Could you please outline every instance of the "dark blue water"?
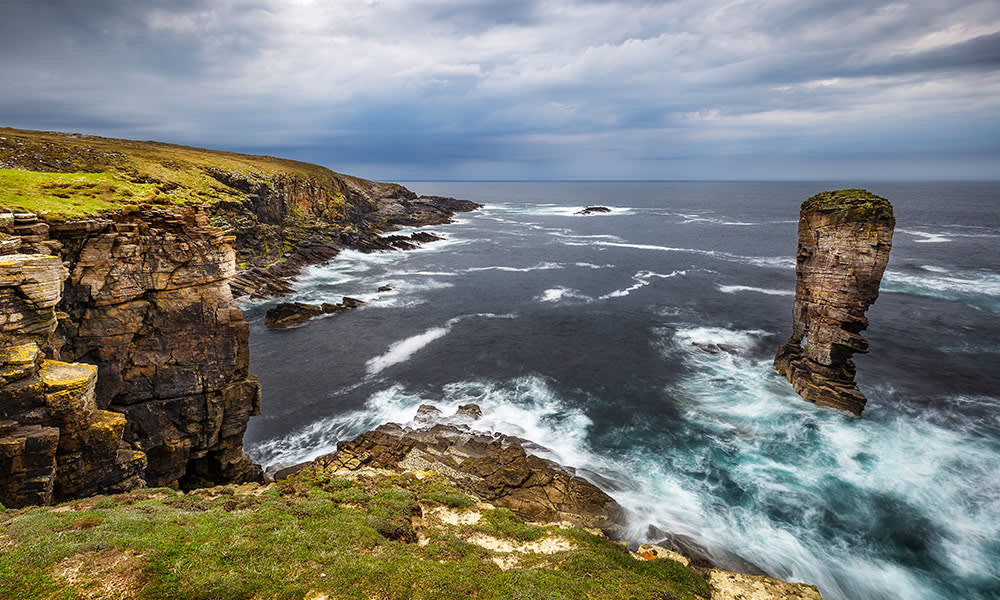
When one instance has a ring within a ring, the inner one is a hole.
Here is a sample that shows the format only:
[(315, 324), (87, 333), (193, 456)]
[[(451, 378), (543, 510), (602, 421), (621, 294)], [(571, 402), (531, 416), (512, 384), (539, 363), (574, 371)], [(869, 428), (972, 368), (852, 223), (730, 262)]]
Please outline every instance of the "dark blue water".
[[(775, 350), (790, 335), (797, 219), (800, 202), (817, 192), (846, 186), (842, 183), (587, 183), (413, 183), (413, 191), (471, 199), (487, 206), (449, 226), (427, 228), (448, 238), (414, 252), (364, 255), (350, 251), (300, 277), (295, 300), (336, 302), (344, 294), (368, 300), (366, 307), (284, 331), (268, 331), (260, 321), (267, 304), (250, 306), (252, 366), (264, 385), (263, 415), (252, 420), (245, 440), (252, 457), (265, 464), (298, 462), (335, 449), (335, 444), (385, 421), (407, 422), (424, 401), (448, 410), (471, 400), (486, 410), (484, 427), (522, 435), (551, 449), (548, 457), (613, 479), (612, 495), (630, 510), (636, 539), (645, 536), (649, 525), (692, 536), (712, 550), (731, 549), (778, 577), (818, 584), (826, 599), (886, 598), (1000, 598), (1000, 183), (872, 183), (863, 186), (893, 201), (898, 224), (881, 296), (869, 313), (871, 354), (856, 357), (860, 386), (870, 399), (862, 420), (802, 402), (770, 365)], [(580, 207), (597, 204), (615, 208), (610, 215), (575, 216)], [(730, 352), (706, 353), (695, 344), (724, 344)]]

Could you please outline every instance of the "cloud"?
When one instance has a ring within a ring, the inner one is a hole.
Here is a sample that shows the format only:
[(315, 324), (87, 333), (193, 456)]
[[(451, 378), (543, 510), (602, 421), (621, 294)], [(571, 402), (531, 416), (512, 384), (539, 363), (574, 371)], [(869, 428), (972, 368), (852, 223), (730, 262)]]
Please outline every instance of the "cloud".
[(983, 176), (997, 173), (1000, 157), (1000, 5), (992, 1), (930, 2), (688, 0), (669, 2), (382, 0), (331, 2), (297, 0), (132, 2), (104, 0), (91, 3), (13, 0), (0, 24), (0, 124), (70, 130), (290, 155), (379, 178), (423, 177), (726, 177), (735, 160), (754, 165), (751, 177), (786, 177), (789, 151), (820, 173), (824, 164), (857, 164), (856, 158), (896, 165), (893, 172), (906, 177), (898, 158), (935, 150), (949, 166), (941, 175)]

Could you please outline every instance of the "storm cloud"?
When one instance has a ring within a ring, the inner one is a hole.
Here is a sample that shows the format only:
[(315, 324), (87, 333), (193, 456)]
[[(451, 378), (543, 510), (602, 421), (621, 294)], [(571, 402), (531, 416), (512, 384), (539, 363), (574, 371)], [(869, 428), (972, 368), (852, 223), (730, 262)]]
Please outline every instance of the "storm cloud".
[(302, 0), (126, 2), (126, 0), (5, 2), (0, 20), (0, 124), (14, 127), (67, 130), (289, 156), (378, 179), (755, 178), (996, 177), (1000, 170), (1000, 2), (934, 2), (680, 0), (668, 2), (385, 0), (327, 2)]

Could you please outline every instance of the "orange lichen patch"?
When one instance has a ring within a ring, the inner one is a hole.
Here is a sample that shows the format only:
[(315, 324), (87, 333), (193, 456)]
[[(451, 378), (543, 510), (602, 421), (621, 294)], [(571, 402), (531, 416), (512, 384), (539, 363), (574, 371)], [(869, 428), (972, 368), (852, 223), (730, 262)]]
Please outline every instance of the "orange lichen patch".
[(45, 384), (47, 390), (54, 391), (77, 389), (87, 386), (91, 381), (97, 377), (97, 366), (83, 363), (67, 363), (59, 361), (45, 360), (42, 365), (39, 374)]
[(11, 347), (0, 351), (0, 364), (21, 366), (34, 364), (40, 351), (39, 347), (36, 343), (32, 342), (24, 345)]
[(134, 598), (141, 592), (145, 582), (143, 568), (146, 562), (142, 555), (128, 549), (114, 548), (98, 552), (86, 552), (73, 555), (57, 563), (53, 568), (53, 575), (66, 579), (80, 598), (126, 600)]
[(689, 567), (690, 559), (677, 552), (658, 546), (650, 544), (643, 544), (638, 547), (636, 552), (631, 555), (638, 560), (651, 560), (666, 559), (675, 561)]

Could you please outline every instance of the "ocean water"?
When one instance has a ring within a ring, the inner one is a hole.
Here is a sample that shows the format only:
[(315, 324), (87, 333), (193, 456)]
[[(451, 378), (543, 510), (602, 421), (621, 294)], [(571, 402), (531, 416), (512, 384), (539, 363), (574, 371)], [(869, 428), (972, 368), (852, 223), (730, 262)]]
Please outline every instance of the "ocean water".
[[(262, 326), (267, 303), (249, 305), (252, 366), (264, 387), (263, 414), (251, 420), (245, 441), (252, 458), (266, 465), (297, 463), (334, 450), (337, 443), (387, 421), (407, 422), (422, 402), (448, 410), (473, 401), (485, 410), (482, 428), (520, 435), (543, 445), (542, 456), (600, 475), (599, 483), (629, 511), (634, 539), (647, 539), (650, 526), (690, 536), (724, 560), (728, 550), (781, 578), (817, 584), (826, 599), (1000, 599), (1000, 183), (665, 183), (407, 183), (415, 192), (467, 198), (487, 205), (479, 211), (459, 215), (454, 224), (425, 228), (447, 238), (416, 251), (369, 254), (346, 251), (329, 264), (308, 268), (297, 282), (294, 300), (336, 302), (345, 294), (367, 300), (365, 307), (276, 332)], [(772, 368), (773, 353), (790, 335), (798, 209), (802, 201), (821, 190), (861, 186), (892, 200), (898, 224), (880, 298), (869, 312), (870, 354), (856, 356), (859, 385), (870, 401), (861, 420), (803, 402)], [(575, 215), (588, 204), (609, 206), (610, 214)], [(711, 354), (699, 346), (718, 344), (725, 350)]]

